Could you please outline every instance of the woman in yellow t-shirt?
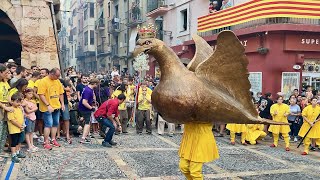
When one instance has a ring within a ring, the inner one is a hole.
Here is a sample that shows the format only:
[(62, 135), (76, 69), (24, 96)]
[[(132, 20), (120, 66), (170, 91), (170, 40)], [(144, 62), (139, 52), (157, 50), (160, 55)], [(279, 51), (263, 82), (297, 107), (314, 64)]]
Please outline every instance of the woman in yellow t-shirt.
[[(10, 90), (10, 84), (9, 86), (8, 80), (11, 79), (11, 73), (7, 67), (2, 64), (0, 64), (0, 153), (2, 152), (6, 142), (8, 131), (7, 121), (6, 114), (8, 112), (13, 112), (13, 108), (12, 107), (8, 107), (8, 97), (7, 99), (9, 88)], [(1, 157), (0, 159), (1, 161)]]
[(320, 118), (318, 118), (318, 117), (320, 113), (320, 108), (317, 104), (317, 99), (318, 98), (315, 97), (311, 98), (311, 105), (309, 105), (303, 109), (302, 113), (303, 121), (304, 119), (303, 124), (301, 127), (298, 135), (301, 137), (304, 137), (312, 125), (312, 127), (310, 131), (307, 135), (304, 140), (304, 152), (301, 154), (303, 155), (307, 155), (309, 152), (309, 147), (311, 143), (311, 139), (315, 139), (318, 146), (319, 144), (320, 146), (320, 121), (319, 123)]
[[(280, 95), (277, 99), (277, 103), (272, 105), (270, 109), (270, 113), (272, 116), (274, 121), (288, 123), (287, 117), (290, 113), (290, 107), (286, 104), (283, 103), (283, 97), (281, 96)], [(285, 143), (285, 149), (286, 151), (290, 151), (289, 135), (290, 129), (289, 125), (270, 125), (269, 129), (267, 130), (271, 133), (272, 131), (274, 143), (269, 147), (276, 147), (278, 146), (279, 134), (281, 133), (284, 139)]]

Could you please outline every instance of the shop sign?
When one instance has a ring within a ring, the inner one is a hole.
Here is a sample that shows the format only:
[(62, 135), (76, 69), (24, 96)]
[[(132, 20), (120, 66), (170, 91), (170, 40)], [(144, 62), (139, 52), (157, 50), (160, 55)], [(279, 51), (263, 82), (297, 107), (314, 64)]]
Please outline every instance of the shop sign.
[(295, 89), (299, 89), (300, 85), (300, 72), (283, 72), (282, 75), (281, 91), (284, 95), (284, 99), (289, 99), (291, 95), (294, 90)]
[[(240, 38), (240, 43), (245, 47), (245, 51), (246, 53), (251, 52), (257, 52), (257, 51), (260, 46), (260, 41), (258, 37), (249, 37), (251, 38), (241, 39)], [(215, 42), (212, 46), (213, 49), (216, 49), (216, 45)]]
[(285, 40), (285, 45), (284, 49), (286, 50), (293, 51), (320, 51), (320, 36), (314, 35), (293, 35), (289, 34), (291, 35), (286, 35)]

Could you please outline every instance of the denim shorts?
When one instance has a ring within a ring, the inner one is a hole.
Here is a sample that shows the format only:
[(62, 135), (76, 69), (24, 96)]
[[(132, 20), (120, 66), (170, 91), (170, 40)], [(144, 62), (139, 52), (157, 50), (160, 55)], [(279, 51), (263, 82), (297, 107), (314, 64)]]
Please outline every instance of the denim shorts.
[(26, 122), (27, 126), (25, 128), (25, 132), (28, 133), (33, 133), (35, 129), (35, 121), (31, 120), (27, 118), (26, 117), (27, 124)]
[(43, 113), (44, 123), (44, 127), (50, 128), (53, 127), (58, 127), (59, 123), (60, 113), (60, 109), (58, 109), (54, 110), (51, 114), (49, 111), (47, 111)]
[(65, 111), (62, 111), (61, 109), (62, 119), (63, 120), (70, 120), (70, 114), (68, 104), (65, 104)]

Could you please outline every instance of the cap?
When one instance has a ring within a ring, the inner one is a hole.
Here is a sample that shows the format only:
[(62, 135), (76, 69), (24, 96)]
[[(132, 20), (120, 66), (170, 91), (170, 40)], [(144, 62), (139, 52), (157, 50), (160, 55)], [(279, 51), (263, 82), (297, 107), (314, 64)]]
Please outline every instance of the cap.
[(6, 62), (10, 63), (14, 63), (16, 62), (12, 59), (10, 59)]

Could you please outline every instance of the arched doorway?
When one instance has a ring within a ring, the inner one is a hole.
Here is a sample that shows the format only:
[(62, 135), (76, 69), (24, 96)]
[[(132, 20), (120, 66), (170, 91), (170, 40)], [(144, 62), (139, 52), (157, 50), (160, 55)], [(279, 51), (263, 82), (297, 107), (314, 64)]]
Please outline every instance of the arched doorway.
[(17, 64), (21, 64), (21, 54), (22, 48), (20, 38), (14, 25), (6, 13), (1, 10), (0, 11), (0, 63), (3, 63), (8, 61), (8, 59), (14, 59)]

